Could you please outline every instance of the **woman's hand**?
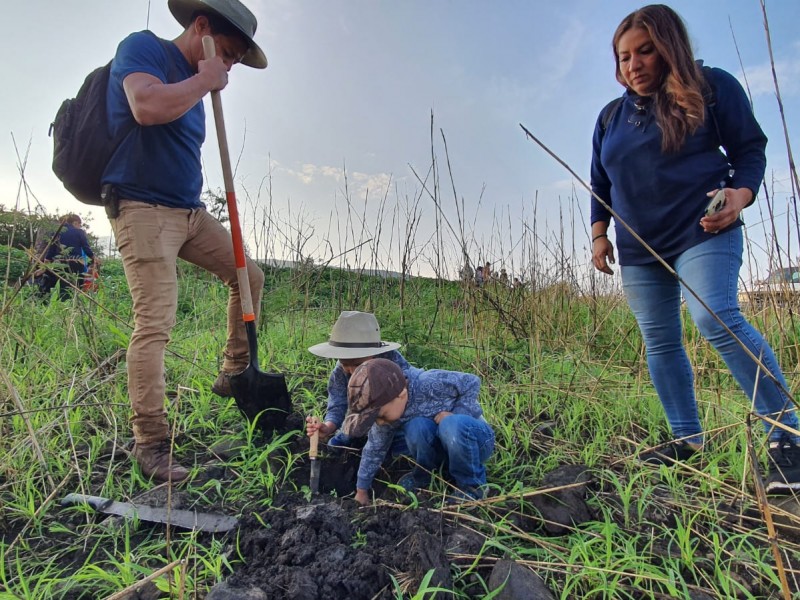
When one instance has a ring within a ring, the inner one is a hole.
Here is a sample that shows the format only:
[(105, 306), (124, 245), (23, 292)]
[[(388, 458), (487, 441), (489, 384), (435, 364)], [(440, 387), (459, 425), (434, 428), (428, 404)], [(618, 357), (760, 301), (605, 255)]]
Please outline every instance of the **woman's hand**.
[[(724, 188), (725, 203), (720, 211), (710, 216), (703, 216), (699, 223), (705, 232), (710, 233), (717, 233), (737, 220), (741, 212), (753, 198), (753, 192), (747, 188)], [(716, 189), (711, 191), (706, 195), (711, 199), (720, 190)]]
[(369, 490), (357, 489), (355, 495), (355, 499), (361, 506), (365, 506), (369, 504), (370, 500), (369, 495)]
[(326, 437), (332, 435), (336, 430), (336, 425), (330, 421), (322, 423), (315, 417), (309, 415), (306, 419), (306, 432), (308, 437), (313, 436), (318, 431), (321, 437)]
[(608, 264), (615, 264), (615, 258), (613, 245), (606, 235), (595, 238), (592, 244), (592, 261), (595, 268), (599, 271), (609, 275), (613, 275), (613, 271)]

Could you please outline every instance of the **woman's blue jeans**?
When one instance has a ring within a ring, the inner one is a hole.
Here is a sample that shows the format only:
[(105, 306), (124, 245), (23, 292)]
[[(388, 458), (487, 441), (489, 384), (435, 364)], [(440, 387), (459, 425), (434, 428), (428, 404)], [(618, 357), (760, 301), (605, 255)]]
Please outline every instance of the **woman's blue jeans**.
[(432, 418), (416, 417), (404, 424), (405, 437), (410, 455), (419, 466), (414, 469), (414, 479), (419, 487), (427, 487), (430, 483), (430, 472), (441, 466), (447, 461), (449, 472), (458, 488), (464, 490), (481, 487), (486, 484), (486, 474), (485, 463), (494, 451), (495, 437), (493, 430), (486, 421), (462, 414), (452, 414), (442, 419), (438, 426)]
[[(731, 330), (739, 341), (733, 338), (684, 286), (659, 263), (621, 267), (623, 288), (629, 305), (637, 321), (645, 343), (650, 375), (663, 406), (674, 436), (691, 442), (702, 443), (702, 431), (695, 398), (693, 372), (683, 345), (680, 306), (682, 291), (691, 316), (699, 331), (720, 354), (736, 380), (750, 399), (755, 389), (755, 409), (758, 414), (777, 418), (781, 411), (794, 408), (793, 403), (781, 389), (741, 347), (739, 340), (759, 359), (787, 391), (788, 386), (773, 352), (761, 334), (743, 317), (738, 304), (738, 275), (742, 264), (743, 238), (742, 228), (735, 228), (685, 251), (677, 257), (667, 261), (683, 280)], [(797, 415), (792, 411), (779, 416), (780, 422), (797, 429)], [(770, 440), (779, 440), (785, 432), (764, 421)]]

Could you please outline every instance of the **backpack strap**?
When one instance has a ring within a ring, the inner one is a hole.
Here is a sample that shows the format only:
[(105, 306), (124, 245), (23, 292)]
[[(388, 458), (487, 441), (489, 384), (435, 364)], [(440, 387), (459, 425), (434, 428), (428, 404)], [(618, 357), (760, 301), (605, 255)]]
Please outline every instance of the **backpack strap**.
[(622, 103), (623, 99), (622, 97), (618, 97), (609, 102), (601, 111), (601, 120), (600, 118), (601, 131), (604, 133)]
[(171, 42), (163, 39), (157, 36), (155, 36), (161, 44), (166, 53), (169, 65), (167, 75), (167, 84), (175, 83), (179, 81), (179, 75), (177, 70), (177, 66), (174, 59), (172, 51), (170, 47)]
[[(168, 61), (167, 84), (178, 82), (178, 74), (176, 65), (171, 50), (169, 46), (169, 42), (157, 36), (149, 30), (146, 32), (159, 41), (167, 57)], [(135, 120), (119, 135), (119, 140), (118, 144), (122, 142), (122, 140), (138, 126)], [(110, 70), (111, 61), (108, 65)]]
[(716, 113), (716, 98), (713, 87), (710, 83), (711, 79), (710, 75), (711, 67), (703, 66), (701, 59), (698, 63), (702, 68), (703, 75), (705, 80), (706, 88), (703, 95), (705, 104), (708, 108), (714, 127), (717, 137), (717, 147), (722, 146), (722, 138)]

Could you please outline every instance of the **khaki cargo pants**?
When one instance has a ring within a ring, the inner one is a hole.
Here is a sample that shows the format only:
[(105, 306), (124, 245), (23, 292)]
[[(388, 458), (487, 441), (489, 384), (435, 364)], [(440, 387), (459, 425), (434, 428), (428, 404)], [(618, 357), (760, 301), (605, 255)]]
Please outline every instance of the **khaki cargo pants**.
[[(230, 233), (204, 209), (179, 209), (121, 199), (119, 216), (111, 221), (133, 301), (134, 329), (127, 352), (128, 391), (133, 411), (133, 433), (137, 443), (144, 444), (161, 441), (170, 436), (165, 407), (165, 348), (176, 320), (177, 300), (177, 257), (210, 271), (231, 288), (227, 310), (227, 340), (224, 352), (223, 371), (238, 372), (247, 367), (249, 354), (241, 307)], [(263, 272), (248, 257), (247, 269), (255, 313), (257, 319), (264, 280)]]

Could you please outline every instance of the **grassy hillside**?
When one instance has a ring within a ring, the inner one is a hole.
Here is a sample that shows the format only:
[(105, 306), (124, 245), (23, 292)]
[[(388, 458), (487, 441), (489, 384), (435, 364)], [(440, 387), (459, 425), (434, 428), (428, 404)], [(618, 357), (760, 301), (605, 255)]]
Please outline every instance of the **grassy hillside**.
[[(309, 266), (298, 270), (268, 269), (259, 332), (262, 368), (286, 373), (298, 414), (324, 414), (325, 386), (333, 363), (313, 357), (305, 348), (326, 339), (338, 312), (349, 308), (376, 312), (384, 339), (402, 342), (405, 355), (415, 366), (471, 371), (483, 377), (481, 401), (498, 437), (498, 449), (488, 468), (493, 498), (513, 503), (520, 514), (537, 515), (528, 503), (541, 492), (543, 477), (559, 465), (588, 465), (593, 479), (587, 493), (592, 519), (545, 543), (545, 533), (514, 528), (489, 502), (474, 525), (492, 540), (455, 575), (455, 590), (463, 590), (472, 567), (490, 559), (497, 549), (536, 570), (562, 598), (645, 598), (686, 597), (689, 592), (718, 598), (778, 596), (781, 585), (767, 530), (753, 494), (754, 465), (748, 461), (748, 404), (719, 359), (688, 325), (687, 342), (697, 375), (698, 396), (705, 426), (712, 434), (705, 458), (674, 470), (654, 470), (633, 460), (638, 451), (668, 439), (664, 414), (648, 379), (639, 332), (623, 300), (615, 296), (588, 297), (561, 283), (533, 291), (417, 278), (402, 280)], [(64, 302), (37, 299), (28, 285), (16, 296), (10, 287), (4, 289), (0, 334), (0, 586), (0, 598), (79, 597), (80, 582), (90, 582), (98, 597), (117, 592), (178, 557), (193, 564), (181, 587), (198, 597), (236, 568), (237, 560), (225, 547), (194, 536), (145, 536), (128, 527), (112, 536), (89, 521), (80, 530), (64, 524), (65, 514), (56, 501), (68, 492), (81, 491), (118, 499), (132, 498), (149, 487), (121, 450), (130, 436), (124, 353), (131, 330), (131, 305), (120, 263), (105, 261), (99, 292)], [(199, 456), (222, 439), (251, 434), (232, 401), (221, 401), (208, 391), (220, 365), (227, 294), (223, 285), (189, 265), (181, 264), (178, 318), (166, 360), (169, 413), (181, 457)], [(189, 492), (200, 507), (209, 498), (240, 513), (267, 507), (278, 492), (304, 492), (290, 476), (300, 460), (290, 449), (291, 433), (264, 446), (253, 445), (238, 458), (235, 484), (220, 488), (213, 480)], [(796, 330), (787, 316), (772, 311), (759, 317), (789, 374), (797, 363)], [(784, 516), (779, 540), (782, 568), (797, 561), (796, 520)], [(759, 423), (753, 423), (752, 442), (760, 461), (765, 455)]]

